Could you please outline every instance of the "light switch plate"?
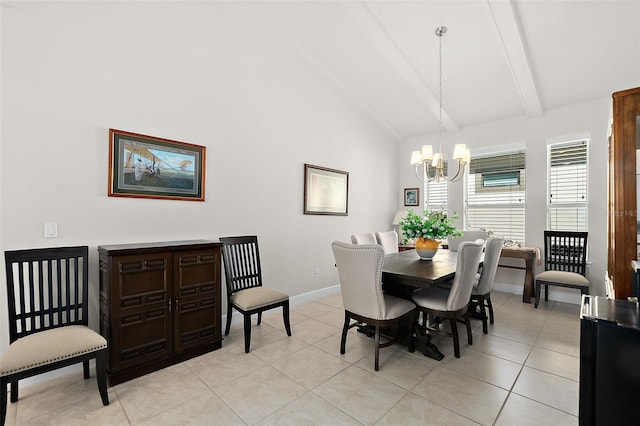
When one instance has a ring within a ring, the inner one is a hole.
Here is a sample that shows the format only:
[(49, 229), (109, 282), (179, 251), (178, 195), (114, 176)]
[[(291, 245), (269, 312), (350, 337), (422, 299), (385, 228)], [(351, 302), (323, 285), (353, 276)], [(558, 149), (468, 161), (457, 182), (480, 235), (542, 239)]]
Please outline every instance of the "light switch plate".
[(58, 224), (54, 222), (44, 223), (44, 238), (57, 238), (58, 236)]

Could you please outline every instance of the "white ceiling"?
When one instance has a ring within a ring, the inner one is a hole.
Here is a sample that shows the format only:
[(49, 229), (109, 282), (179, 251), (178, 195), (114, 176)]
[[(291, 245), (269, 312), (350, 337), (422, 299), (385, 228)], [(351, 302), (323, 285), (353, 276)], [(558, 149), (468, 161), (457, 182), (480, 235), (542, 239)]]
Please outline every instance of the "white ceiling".
[(582, 102), (611, 97), (612, 92), (640, 86), (640, 0), (566, 1), (516, 0), (508, 1), (487, 0), (449, 1), (293, 2), (263, 2), (251, 4), (251, 10), (268, 24), (273, 35), (288, 49), (318, 71), (398, 141), (438, 131), (438, 92), (439, 80), (438, 37), (433, 33), (439, 25), (449, 29), (443, 40), (443, 123), (446, 131), (455, 131), (476, 124), (516, 116), (537, 117), (552, 109)]

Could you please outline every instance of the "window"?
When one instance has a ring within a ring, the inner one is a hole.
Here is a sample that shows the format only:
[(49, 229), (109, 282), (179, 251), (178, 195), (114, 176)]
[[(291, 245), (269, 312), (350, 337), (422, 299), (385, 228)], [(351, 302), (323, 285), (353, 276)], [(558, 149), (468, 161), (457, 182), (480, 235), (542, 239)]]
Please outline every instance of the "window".
[(447, 208), (448, 196), (447, 185), (447, 181), (442, 181), (438, 182), (432, 181), (434, 182), (427, 182), (425, 185), (425, 191), (424, 189), (425, 197), (424, 208), (427, 210), (442, 210)]
[(547, 180), (548, 184), (547, 225), (549, 230), (580, 231), (587, 231), (587, 187), (588, 141), (584, 140), (549, 144), (547, 148)]
[(517, 151), (496, 153), (488, 155), (473, 157), (470, 162), (468, 175), (466, 176), (464, 225), (466, 229), (476, 229), (483, 228), (496, 234), (504, 236), (506, 240), (524, 242), (525, 238), (525, 151)]

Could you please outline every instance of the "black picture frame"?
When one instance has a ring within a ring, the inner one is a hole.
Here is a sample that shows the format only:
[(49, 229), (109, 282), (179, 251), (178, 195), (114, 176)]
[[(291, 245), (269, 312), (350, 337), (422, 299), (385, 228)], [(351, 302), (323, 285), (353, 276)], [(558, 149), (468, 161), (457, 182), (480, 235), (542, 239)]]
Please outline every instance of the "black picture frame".
[(405, 188), (404, 191), (404, 206), (419, 206), (419, 192), (420, 194), (419, 188)]
[(304, 163), (304, 214), (309, 215), (329, 215), (348, 216), (348, 203), (349, 173), (344, 171)]

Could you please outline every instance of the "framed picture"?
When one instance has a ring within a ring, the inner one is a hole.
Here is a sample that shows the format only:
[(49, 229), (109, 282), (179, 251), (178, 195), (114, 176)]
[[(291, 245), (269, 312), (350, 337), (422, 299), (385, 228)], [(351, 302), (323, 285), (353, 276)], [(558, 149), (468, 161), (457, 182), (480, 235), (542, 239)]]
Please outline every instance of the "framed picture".
[(110, 129), (109, 134), (110, 148), (109, 159), (108, 196), (204, 201), (205, 159), (206, 147), (118, 130)]
[(325, 215), (337, 215), (348, 216), (348, 183), (349, 173), (342, 171), (308, 164), (304, 164), (304, 214)]
[(405, 188), (404, 191), (404, 205), (407, 206), (419, 206), (419, 188)]

